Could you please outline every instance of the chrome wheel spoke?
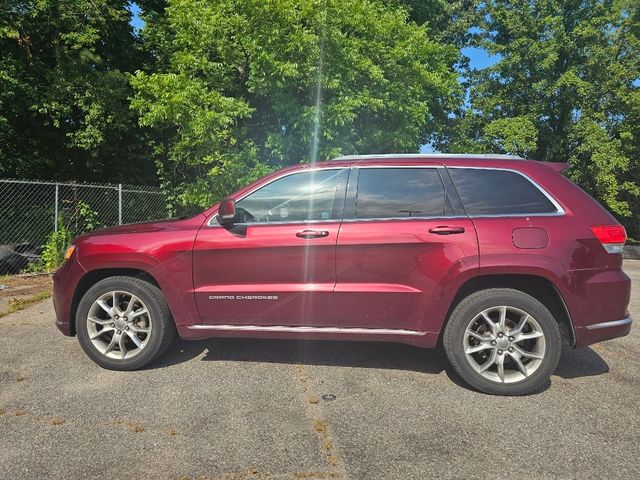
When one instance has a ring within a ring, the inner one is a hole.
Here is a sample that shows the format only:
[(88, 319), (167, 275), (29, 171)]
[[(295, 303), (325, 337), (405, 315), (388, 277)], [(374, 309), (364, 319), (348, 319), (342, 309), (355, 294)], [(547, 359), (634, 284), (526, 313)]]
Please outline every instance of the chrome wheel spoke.
[(526, 377), (528, 376), (528, 372), (526, 367), (523, 363), (519, 354), (518, 353), (510, 352), (509, 354), (511, 358), (518, 368), (519, 371)]
[(142, 308), (142, 309), (133, 312), (128, 315), (129, 320), (130, 319), (134, 319), (140, 316), (141, 315), (148, 314), (148, 310), (146, 308)]
[(494, 364), (496, 360), (497, 354), (496, 350), (493, 350), (490, 355), (489, 359), (484, 363), (480, 366), (480, 371), (481, 373), (485, 372)]
[(119, 334), (118, 346), (119, 346), (121, 357), (123, 359), (125, 358), (127, 353), (127, 349), (125, 345), (125, 335), (121, 334)]
[(523, 334), (521, 333), (517, 335), (514, 341), (514, 343), (518, 343), (527, 340), (539, 338), (543, 336), (543, 333), (538, 331), (534, 331), (529, 333)]
[(483, 343), (480, 344), (475, 346), (471, 346), (465, 347), (465, 354), (470, 354), (475, 353), (489, 349), (495, 348), (489, 344)]
[(129, 331), (126, 332), (127, 335), (134, 343), (138, 348), (142, 348), (142, 341), (138, 338), (136, 334)]
[(106, 354), (112, 351), (113, 349), (116, 345), (119, 339), (119, 334), (115, 333), (114, 333), (109, 344), (108, 343), (106, 350), (102, 353)]
[(506, 323), (507, 307), (503, 305), (500, 309), (499, 326), (501, 331), (504, 332), (506, 331)]
[(498, 325), (494, 322), (491, 319), (486, 312), (485, 310), (481, 315), (482, 315), (484, 322), (488, 325), (491, 330), (492, 336), (495, 337), (497, 336), (500, 330)]
[(124, 315), (128, 315), (132, 313), (135, 305), (139, 300), (136, 296), (132, 295), (127, 305), (127, 307), (124, 313)]
[(543, 355), (530, 351), (523, 350), (523, 349), (517, 346), (513, 346), (514, 350), (515, 351), (522, 357), (541, 360), (542, 358), (543, 360)]
[(96, 302), (108, 315), (112, 316), (113, 312), (113, 310), (104, 300), (100, 299)]
[(109, 318), (110, 319), (101, 319), (97, 317), (93, 316), (89, 316), (88, 319), (89, 321), (99, 325), (107, 325), (111, 324), (113, 320)]
[(472, 330), (468, 329), (465, 333), (470, 336), (482, 342), (489, 341), (493, 340), (493, 337), (484, 335), (482, 335)]
[(500, 382), (504, 383), (505, 379), (504, 359), (504, 355), (498, 355), (496, 359), (497, 371), (498, 377), (500, 380)]
[(112, 300), (113, 310), (116, 312), (121, 313), (118, 303), (118, 293), (115, 291), (113, 291), (112, 294)]
[(104, 334), (109, 332), (113, 332), (114, 330), (114, 328), (110, 327), (104, 327), (104, 328), (91, 334), (90, 337), (91, 340), (98, 338)]
[(509, 332), (510, 335), (514, 335), (520, 333), (530, 318), (531, 318), (529, 314), (524, 314), (520, 319), (516, 327)]
[(132, 324), (130, 325), (130, 329), (132, 332), (139, 333), (143, 333), (148, 334), (151, 332), (151, 328), (146, 328), (140, 327), (134, 324)]

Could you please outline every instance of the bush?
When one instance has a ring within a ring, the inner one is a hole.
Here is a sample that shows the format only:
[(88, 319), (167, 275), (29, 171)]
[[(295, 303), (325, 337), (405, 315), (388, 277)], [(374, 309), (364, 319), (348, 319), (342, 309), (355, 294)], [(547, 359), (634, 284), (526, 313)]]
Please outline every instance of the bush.
[(44, 246), (43, 251), (38, 266), (38, 270), (51, 271), (57, 269), (64, 261), (64, 255), (67, 248), (70, 245), (72, 237), (71, 232), (61, 224), (57, 231), (51, 233), (48, 238)]

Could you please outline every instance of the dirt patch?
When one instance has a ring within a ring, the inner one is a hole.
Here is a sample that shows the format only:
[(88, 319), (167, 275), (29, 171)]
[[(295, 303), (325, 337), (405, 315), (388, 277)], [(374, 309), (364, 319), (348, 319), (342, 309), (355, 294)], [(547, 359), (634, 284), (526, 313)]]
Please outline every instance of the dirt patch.
[[(319, 397), (312, 392), (308, 374), (306, 367), (301, 364), (296, 365), (297, 377), (303, 391), (307, 404), (307, 408), (312, 419), (312, 427), (320, 439), (324, 456), (332, 471), (327, 472), (328, 477), (316, 477), (312, 476), (307, 478), (347, 478), (346, 472), (343, 464), (336, 451), (334, 442), (329, 427), (325, 421), (321, 406), (319, 403)], [(317, 472), (309, 472), (313, 475)], [(299, 474), (305, 472), (296, 472)], [(305, 478), (299, 476), (296, 478)]]
[(26, 274), (22, 275), (0, 276), (0, 298), (11, 297), (18, 295), (23, 296), (30, 296), (45, 291), (52, 291), (53, 283), (52, 274)]
[(49, 297), (52, 292), (53, 283), (51, 274), (27, 274), (25, 275), (0, 276), (0, 315), (16, 311), (36, 301)]

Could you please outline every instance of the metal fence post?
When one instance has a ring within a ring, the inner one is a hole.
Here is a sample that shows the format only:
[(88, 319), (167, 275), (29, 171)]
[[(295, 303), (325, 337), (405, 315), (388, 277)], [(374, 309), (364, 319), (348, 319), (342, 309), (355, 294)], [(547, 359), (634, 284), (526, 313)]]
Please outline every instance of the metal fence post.
[(57, 232), (58, 230), (58, 213), (59, 193), (59, 185), (57, 182), (55, 185), (55, 196), (54, 217), (54, 231)]
[(122, 185), (120, 182), (118, 185), (118, 219), (119, 225), (122, 225)]

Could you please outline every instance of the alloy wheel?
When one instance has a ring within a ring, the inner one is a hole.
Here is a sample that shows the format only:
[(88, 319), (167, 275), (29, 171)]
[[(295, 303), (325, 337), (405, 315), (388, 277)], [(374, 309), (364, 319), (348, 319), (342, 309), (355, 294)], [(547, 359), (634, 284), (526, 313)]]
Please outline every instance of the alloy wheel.
[(130, 292), (119, 290), (115, 290), (104, 294), (94, 301), (89, 310), (87, 318), (87, 329), (90, 340), (95, 348), (102, 354), (110, 358), (120, 360), (129, 359), (139, 354), (146, 346), (151, 338), (152, 326), (152, 320), (149, 310), (142, 300)]
[(539, 323), (528, 313), (518, 308), (503, 305), (488, 308), (479, 313), (467, 324), (463, 341), (463, 346), (466, 359), (475, 371), (488, 380), (498, 383), (514, 383), (525, 379), (533, 374), (540, 366), (544, 358), (546, 349), (545, 335)]

